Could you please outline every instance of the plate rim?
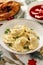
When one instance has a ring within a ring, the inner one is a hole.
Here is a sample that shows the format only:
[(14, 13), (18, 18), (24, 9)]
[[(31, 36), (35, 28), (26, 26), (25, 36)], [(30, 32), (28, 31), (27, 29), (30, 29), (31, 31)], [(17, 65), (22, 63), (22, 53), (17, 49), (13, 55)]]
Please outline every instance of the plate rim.
[[(32, 20), (22, 18), (20, 19), (15, 19), (17, 22), (17, 20), (21, 20), (32, 21), (36, 24), (40, 26), (42, 30), (43, 30), (42, 26), (37, 22), (36, 22)], [(16, 54), (28, 54), (30, 52), (23, 53), (19, 52), (19, 53), (14, 52), (12, 49), (12, 52), (10, 48), (10, 50), (6, 48), (4, 48), (8, 51)], [(3, 24), (0, 28), (1, 31), (3, 27), (4, 26), (7, 24), (7, 25), (11, 23), (11, 21), (8, 22)], [(3, 45), (0, 43), (0, 44), (2, 47)], [(12, 21), (14, 21), (13, 19)], [(7, 46), (6, 45), (6, 47), (7, 47)], [(35, 51), (35, 50), (34, 49), (34, 51)], [(33, 52), (33, 51), (32, 50), (32, 52)]]

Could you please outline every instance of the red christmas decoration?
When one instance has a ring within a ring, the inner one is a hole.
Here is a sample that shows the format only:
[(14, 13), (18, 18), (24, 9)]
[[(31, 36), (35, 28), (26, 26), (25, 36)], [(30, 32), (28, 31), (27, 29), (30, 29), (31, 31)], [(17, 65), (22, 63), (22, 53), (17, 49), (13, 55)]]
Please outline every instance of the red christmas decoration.
[(36, 63), (37, 61), (33, 59), (29, 60), (28, 61), (28, 65), (36, 65)]

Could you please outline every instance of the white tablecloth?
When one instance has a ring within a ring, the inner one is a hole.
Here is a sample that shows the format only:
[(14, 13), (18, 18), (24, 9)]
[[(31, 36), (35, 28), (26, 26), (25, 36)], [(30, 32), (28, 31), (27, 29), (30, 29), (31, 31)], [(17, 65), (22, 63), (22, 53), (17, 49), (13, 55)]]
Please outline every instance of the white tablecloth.
[[(27, 60), (30, 59), (29, 55), (21, 55), (23, 56), (19, 55), (18, 57), (27, 65)], [(7, 52), (9, 51), (7, 51), (0, 46), (0, 51), (1, 49), (4, 53), (4, 55), (7, 55), (5, 56), (10, 57), (9, 53)], [(25, 2), (25, 0), (16, 0), (24, 3), (23, 11), (26, 11), (27, 10), (27, 6)], [(38, 65), (43, 65), (43, 61), (38, 60), (36, 61), (38, 61), (37, 64)], [(39, 1), (43, 1), (43, 0), (37, 0)], [(0, 0), (0, 1), (4, 1), (4, 0)], [(30, 19), (31, 19), (30, 15), (29, 18)], [(8, 0), (5, 0), (6, 1)], [(7, 65), (8, 65), (8, 64), (7, 63)]]

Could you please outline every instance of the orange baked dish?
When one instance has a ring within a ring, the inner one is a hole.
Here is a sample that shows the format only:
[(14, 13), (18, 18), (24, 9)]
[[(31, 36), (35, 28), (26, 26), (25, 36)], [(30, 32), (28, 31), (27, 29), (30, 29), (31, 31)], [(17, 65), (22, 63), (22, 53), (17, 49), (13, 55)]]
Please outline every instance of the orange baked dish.
[(8, 1), (10, 2), (6, 2), (0, 3), (0, 21), (3, 20), (9, 19), (8, 18), (13, 16), (17, 14), (19, 11), (21, 7), (21, 4), (18, 2), (12, 1)]

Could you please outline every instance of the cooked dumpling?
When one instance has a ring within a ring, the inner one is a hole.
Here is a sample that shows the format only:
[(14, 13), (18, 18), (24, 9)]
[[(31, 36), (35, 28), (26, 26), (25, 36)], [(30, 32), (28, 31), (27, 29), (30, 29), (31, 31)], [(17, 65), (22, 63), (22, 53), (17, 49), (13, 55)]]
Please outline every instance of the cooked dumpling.
[(21, 52), (26, 52), (27, 51), (36, 49), (38, 47), (38, 43), (39, 39), (37, 38), (39, 38), (36, 32), (24, 25), (23, 26), (19, 25), (15, 25), (17, 26), (14, 26), (14, 28), (10, 29), (10, 31), (7, 30), (7, 34), (5, 34), (3, 35), (3, 39), (4, 43), (9, 44), (9, 43), (12, 44), (8, 47), (11, 48), (13, 50)]

